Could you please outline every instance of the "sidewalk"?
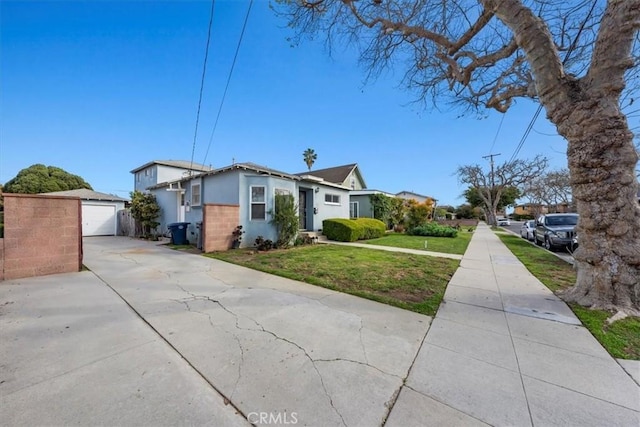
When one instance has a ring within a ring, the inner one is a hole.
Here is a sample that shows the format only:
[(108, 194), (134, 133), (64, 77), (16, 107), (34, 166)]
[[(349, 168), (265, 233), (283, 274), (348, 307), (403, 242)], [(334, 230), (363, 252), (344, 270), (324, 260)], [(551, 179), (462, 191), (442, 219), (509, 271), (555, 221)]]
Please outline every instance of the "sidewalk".
[(556, 297), (529, 272), (485, 224), (479, 224), (459, 267), (448, 286), (444, 299), (387, 421), (386, 426), (448, 425), (486, 425), (537, 426), (560, 425), (591, 426), (614, 425), (627, 426), (640, 425), (640, 387), (602, 347), (561, 300)]

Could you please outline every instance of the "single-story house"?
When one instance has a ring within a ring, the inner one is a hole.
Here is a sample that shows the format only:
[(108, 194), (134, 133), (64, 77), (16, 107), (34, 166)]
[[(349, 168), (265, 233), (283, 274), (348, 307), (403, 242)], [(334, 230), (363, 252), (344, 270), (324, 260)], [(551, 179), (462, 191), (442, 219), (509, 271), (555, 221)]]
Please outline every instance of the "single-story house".
[(128, 200), (120, 197), (87, 189), (77, 189), (73, 190), (44, 193), (52, 195), (80, 197), (82, 206), (82, 237), (96, 236), (117, 235), (117, 213), (125, 208), (125, 204)]
[(414, 200), (420, 203), (423, 203), (427, 201), (427, 200), (431, 200), (433, 203), (434, 209), (437, 201), (438, 200), (430, 196), (423, 195), (409, 191), (402, 191), (398, 193), (394, 196), (396, 197), (408, 200)]
[[(318, 231), (322, 229), (322, 220), (329, 218), (349, 218), (349, 188), (325, 180), (310, 173), (296, 175), (283, 172), (252, 163), (236, 163), (225, 167), (189, 175), (178, 179), (149, 186), (146, 190), (155, 195), (161, 210), (160, 231), (165, 232), (169, 223), (188, 222), (187, 237), (191, 243), (197, 243), (201, 232), (205, 251), (228, 249), (232, 230), (240, 224), (244, 232), (241, 247), (252, 246), (258, 236), (277, 241), (277, 230), (271, 222), (276, 194), (292, 194), (299, 209), (300, 231)], [(144, 169), (136, 168), (132, 173), (144, 173)]]
[(390, 197), (397, 197), (393, 194), (378, 190), (361, 189), (363, 190), (354, 190), (350, 191), (350, 218), (374, 218), (374, 214), (370, 199), (370, 196), (377, 194), (381, 194)]

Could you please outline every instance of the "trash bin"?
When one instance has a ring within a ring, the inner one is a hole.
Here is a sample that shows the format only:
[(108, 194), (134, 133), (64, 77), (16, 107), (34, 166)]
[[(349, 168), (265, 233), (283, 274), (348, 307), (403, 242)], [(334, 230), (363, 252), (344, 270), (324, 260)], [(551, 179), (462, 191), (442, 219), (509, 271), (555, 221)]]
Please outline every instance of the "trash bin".
[(191, 223), (187, 222), (181, 222), (177, 223), (174, 223), (167, 225), (171, 233), (171, 243), (175, 245), (184, 245), (188, 244), (187, 236), (186, 232), (187, 230), (187, 226)]
[(198, 231), (197, 240), (197, 246), (196, 244), (197, 249), (198, 249), (202, 250), (203, 246), (203, 239), (202, 224), (204, 224), (200, 221), (201, 222), (196, 222), (196, 227)]

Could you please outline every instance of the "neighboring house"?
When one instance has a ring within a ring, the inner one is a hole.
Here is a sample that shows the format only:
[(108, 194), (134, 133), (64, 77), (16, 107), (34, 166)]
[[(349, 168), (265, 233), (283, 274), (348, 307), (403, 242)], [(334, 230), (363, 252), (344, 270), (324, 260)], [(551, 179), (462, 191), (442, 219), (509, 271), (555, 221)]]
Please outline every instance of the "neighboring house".
[(154, 185), (161, 183), (180, 179), (192, 175), (211, 170), (211, 168), (206, 166), (188, 161), (170, 160), (155, 160), (136, 168), (131, 171), (134, 176), (134, 190), (142, 192)]
[(415, 200), (420, 203), (423, 203), (427, 201), (427, 200), (431, 200), (433, 203), (434, 208), (435, 208), (437, 200), (435, 198), (408, 191), (402, 191), (398, 193), (394, 196), (396, 197), (408, 200)]
[(370, 199), (370, 195), (381, 194), (390, 197), (397, 197), (393, 194), (373, 189), (365, 189), (361, 190), (354, 190), (350, 191), (350, 218), (374, 218), (374, 214)]
[(308, 175), (320, 178), (327, 182), (336, 184), (354, 190), (366, 189), (366, 184), (357, 164), (356, 163), (324, 169), (310, 171), (297, 174), (299, 176), (304, 176)]
[(541, 204), (531, 203), (521, 204), (515, 205), (513, 215), (532, 217), (535, 218), (540, 215), (548, 213), (547, 207)]
[[(229, 235), (219, 236), (221, 240), (211, 246), (205, 246), (205, 250), (222, 250), (227, 248), (224, 238), (228, 237), (235, 226), (242, 225), (244, 232), (242, 246), (252, 246), (257, 236), (262, 236), (266, 239), (277, 240), (277, 231), (271, 221), (276, 194), (291, 194), (299, 208), (300, 230), (317, 231), (321, 229), (323, 220), (329, 218), (349, 218), (349, 189), (342, 186), (308, 174), (300, 175), (289, 174), (252, 163), (237, 163), (226, 167), (207, 171), (151, 186), (147, 190), (154, 194), (162, 211), (159, 221), (161, 231), (165, 233), (168, 224), (176, 222), (189, 222), (187, 237), (192, 243), (197, 243), (200, 230), (197, 226), (199, 222), (205, 222), (204, 240), (212, 238), (211, 234), (224, 233)], [(204, 212), (207, 208), (219, 210), (219, 220)], [(223, 226), (215, 222), (232, 221), (233, 226), (229, 230), (229, 223)]]
[(93, 236), (117, 235), (117, 213), (125, 208), (125, 203), (129, 200), (112, 195), (85, 189), (72, 190), (44, 193), (51, 195), (80, 197), (82, 206), (82, 237)]

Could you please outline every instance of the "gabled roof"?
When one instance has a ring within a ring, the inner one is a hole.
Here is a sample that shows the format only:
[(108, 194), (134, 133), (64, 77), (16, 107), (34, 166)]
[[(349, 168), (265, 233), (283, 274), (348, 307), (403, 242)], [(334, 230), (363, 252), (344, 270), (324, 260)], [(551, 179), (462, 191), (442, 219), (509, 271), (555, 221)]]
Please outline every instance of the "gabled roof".
[(242, 170), (254, 172), (260, 174), (268, 175), (278, 177), (285, 178), (297, 181), (301, 180), (300, 176), (293, 175), (253, 163), (248, 162), (246, 163), (237, 163), (228, 166), (199, 173), (191, 176), (168, 182), (164, 182), (150, 187), (147, 189), (155, 189), (170, 186), (171, 184), (187, 182), (193, 179), (216, 175), (235, 170)]
[(204, 171), (209, 171), (212, 169), (209, 167), (204, 165), (189, 161), (181, 160), (154, 160), (149, 162), (130, 171), (130, 173), (135, 173), (139, 171), (147, 168), (155, 164), (177, 168), (182, 169), (197, 171), (199, 172)]
[(364, 187), (366, 187), (365, 182), (358, 168), (357, 163), (323, 169), (297, 173), (296, 175), (302, 176), (305, 175), (309, 175), (321, 178), (328, 182), (339, 184), (343, 183), (351, 173), (355, 170)]
[(76, 189), (74, 190), (70, 190), (44, 193), (42, 194), (61, 196), (66, 196), (77, 197), (83, 200), (112, 201), (120, 201), (125, 202), (130, 200), (113, 195), (99, 192), (87, 189)]
[(398, 197), (402, 195), (411, 196), (416, 196), (422, 198), (436, 200), (435, 198), (430, 196), (424, 195), (409, 191), (401, 191), (395, 194)]

